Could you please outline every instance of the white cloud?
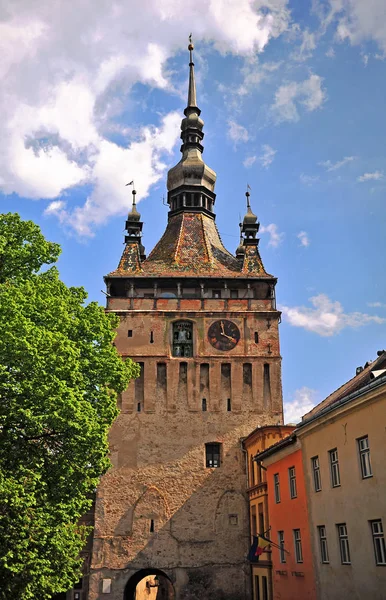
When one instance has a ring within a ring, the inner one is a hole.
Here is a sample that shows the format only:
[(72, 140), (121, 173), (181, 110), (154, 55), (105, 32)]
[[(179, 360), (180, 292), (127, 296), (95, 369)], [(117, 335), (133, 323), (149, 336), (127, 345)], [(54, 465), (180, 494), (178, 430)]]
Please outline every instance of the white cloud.
[(45, 216), (46, 215), (56, 215), (62, 212), (65, 208), (66, 204), (64, 201), (60, 200), (56, 200), (51, 202), (50, 203), (46, 208), (44, 211)]
[(371, 302), (373, 303), (368, 303), (366, 304), (370, 307), (379, 308), (386, 308), (386, 303), (377, 302)]
[(228, 135), (230, 139), (236, 143), (242, 142), (246, 143), (249, 139), (249, 135), (247, 129), (241, 125), (232, 120), (228, 122)]
[[(169, 90), (175, 89), (165, 68), (169, 59), (187, 45), (186, 22), (199, 32), (196, 45), (199, 54), (199, 38), (211, 41), (216, 50), (251, 57), (287, 29), (290, 18), (287, 0), (268, 0), (257, 3), (251, 0), (199, 0), (184, 7), (174, 0), (150, 0), (141, 7), (133, 0), (115, 2), (84, 0), (77, 2), (38, 0), (4, 1), (0, 31), (0, 112), (0, 183), (5, 194), (14, 193), (32, 198), (54, 199), (73, 186), (86, 183), (96, 187), (84, 205), (63, 214), (65, 206), (55, 212), (52, 208), (47, 210), (69, 220), (79, 232), (90, 233), (90, 228), (114, 214), (122, 213), (127, 206), (118, 190), (123, 172), (125, 179), (135, 166), (139, 174), (143, 197), (164, 172), (163, 156), (169, 152), (177, 138), (175, 115), (166, 116), (159, 126), (135, 127), (139, 132), (137, 136), (118, 120), (121, 115), (130, 112), (130, 89), (137, 83)], [(112, 142), (108, 136), (112, 129), (123, 138), (122, 147)], [(141, 151), (145, 164), (134, 161), (133, 149)], [(93, 211), (89, 228), (82, 220)], [(104, 203), (99, 200), (102, 190), (108, 191)], [(110, 160), (117, 160), (117, 164), (106, 164)]]
[(376, 172), (369, 173), (365, 173), (357, 178), (357, 181), (362, 182), (364, 182), (372, 180), (378, 180), (383, 179), (384, 175), (383, 173), (379, 171), (374, 171)]
[(313, 52), (316, 48), (316, 35), (314, 32), (310, 32), (307, 28), (301, 33), (302, 37), (302, 40), (300, 45), (297, 49), (292, 55), (292, 57), (295, 61), (302, 62), (307, 60), (313, 56)]
[(308, 235), (307, 232), (303, 231), (300, 231), (297, 235), (297, 237), (300, 241), (300, 245), (304, 247), (308, 247), (310, 244), (310, 240)]
[(345, 313), (341, 303), (337, 301), (332, 301), (325, 293), (309, 298), (313, 308), (303, 306), (291, 307), (283, 306), (280, 308), (286, 321), (293, 326), (300, 327), (324, 337), (329, 337), (335, 335), (345, 328), (357, 328), (372, 323), (382, 324), (386, 323), (386, 319), (377, 316), (373, 316), (359, 312)]
[[(236, 104), (240, 102), (240, 96), (242, 97), (247, 95), (258, 88), (262, 82), (264, 82), (270, 78), (272, 74), (280, 68), (282, 62), (268, 62), (261, 63), (257, 56), (247, 57), (241, 70), (243, 77), (241, 84), (235, 89), (230, 90), (232, 94), (237, 97), (233, 99)], [(223, 91), (229, 91), (226, 87)]]
[(278, 247), (283, 241), (284, 237), (284, 233), (278, 231), (278, 226), (272, 223), (268, 225), (260, 227), (260, 233), (268, 233), (270, 237), (268, 244), (268, 246), (274, 247)]
[(324, 167), (328, 172), (334, 171), (339, 169), (345, 165), (355, 160), (358, 157), (352, 156), (347, 156), (349, 157), (345, 157), (341, 160), (334, 163), (333, 164), (331, 160), (323, 161), (318, 163), (319, 165)]
[(298, 424), (301, 420), (302, 416), (311, 410), (317, 403), (317, 399), (318, 393), (314, 390), (305, 386), (295, 391), (292, 400), (288, 402), (284, 402), (284, 422), (287, 424)]
[(291, 82), (280, 86), (276, 92), (274, 104), (270, 108), (277, 123), (285, 121), (298, 121), (300, 117), (298, 109), (301, 104), (307, 111), (312, 112), (320, 108), (326, 100), (326, 92), (322, 85), (322, 79), (319, 75), (312, 74), (309, 78), (301, 82)]
[(365, 41), (372, 41), (376, 43), (382, 51), (386, 51), (386, 30), (385, 7), (384, 0), (368, 0), (366, 3), (361, 0), (330, 0), (331, 11), (330, 14), (330, 20), (334, 17), (337, 21), (337, 35), (342, 40), (348, 39), (352, 45), (360, 44)]
[(325, 56), (329, 58), (334, 58), (335, 56), (335, 51), (333, 47), (331, 47), (325, 52)]
[(319, 175), (307, 175), (303, 173), (301, 173), (299, 178), (302, 184), (309, 186), (310, 186), (320, 181), (320, 179)]
[(264, 168), (269, 168), (273, 161), (277, 151), (267, 144), (263, 144), (261, 148), (263, 153), (259, 156), (259, 160)]
[(243, 164), (246, 168), (250, 168), (256, 162), (257, 158), (257, 156), (249, 156), (248, 158), (247, 156), (243, 162)]

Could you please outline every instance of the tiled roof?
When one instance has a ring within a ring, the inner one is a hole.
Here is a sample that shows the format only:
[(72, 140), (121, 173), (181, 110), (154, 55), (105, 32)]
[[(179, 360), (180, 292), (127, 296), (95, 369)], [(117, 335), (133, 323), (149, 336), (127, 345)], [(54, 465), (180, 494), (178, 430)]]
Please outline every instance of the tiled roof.
[(321, 411), (339, 401), (346, 396), (361, 389), (363, 387), (370, 383), (371, 379), (371, 371), (379, 369), (386, 368), (386, 352), (384, 352), (375, 360), (368, 363), (363, 370), (341, 386), (320, 403), (302, 417), (302, 421), (305, 421), (312, 417), (316, 416)]
[(251, 277), (273, 278), (265, 271), (257, 246), (247, 246), (244, 260), (239, 260), (229, 253), (223, 245), (214, 219), (204, 213), (183, 211), (170, 217), (164, 234), (146, 260), (139, 264), (126, 246), (117, 270), (108, 275), (113, 276), (121, 276), (134, 273), (138, 276), (148, 277), (167, 276), (175, 276), (234, 277), (246, 278)]

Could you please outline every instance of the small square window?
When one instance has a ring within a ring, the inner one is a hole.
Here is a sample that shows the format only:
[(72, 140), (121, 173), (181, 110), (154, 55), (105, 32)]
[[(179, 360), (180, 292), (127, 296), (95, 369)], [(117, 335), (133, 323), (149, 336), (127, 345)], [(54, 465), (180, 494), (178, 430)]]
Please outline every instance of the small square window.
[(233, 299), (237, 299), (238, 297), (238, 290), (230, 290), (230, 298)]
[(230, 514), (229, 517), (229, 525), (233, 526), (237, 526), (238, 524), (238, 515), (236, 514)]
[(128, 336), (129, 338), (133, 337), (133, 331), (132, 330), (128, 330)]
[(221, 290), (212, 290), (212, 298), (218, 299), (221, 298)]
[(210, 443), (205, 445), (206, 461), (206, 468), (220, 468), (220, 458), (221, 444), (217, 443)]

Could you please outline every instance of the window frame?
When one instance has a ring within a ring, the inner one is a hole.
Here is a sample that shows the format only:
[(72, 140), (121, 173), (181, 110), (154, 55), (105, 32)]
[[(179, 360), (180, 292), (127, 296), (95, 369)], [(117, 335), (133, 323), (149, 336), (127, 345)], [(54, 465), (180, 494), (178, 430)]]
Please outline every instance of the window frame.
[[(386, 566), (386, 546), (384, 533), (382, 519), (377, 519), (369, 521), (371, 529), (372, 536), (373, 542), (374, 554), (376, 566)], [(380, 531), (375, 531), (374, 525), (380, 525)], [(377, 545), (377, 540), (379, 542)]]
[(324, 564), (329, 564), (330, 560), (329, 562), (328, 546), (326, 529), (325, 525), (321, 525), (317, 527), (319, 539), (319, 547), (321, 563)]
[(296, 475), (296, 471), (295, 466), (293, 466), (288, 468), (289, 484), (290, 498), (293, 499), (297, 498), (297, 490)]
[(285, 541), (284, 540), (284, 530), (279, 530), (278, 532), (279, 560), (281, 564), (285, 564), (286, 563), (286, 559), (284, 545)]
[[(337, 448), (334, 448), (329, 451), (330, 474), (331, 478), (331, 485), (334, 489), (341, 486), (339, 462), (338, 452)], [(335, 454), (335, 459), (334, 457)]]
[[(357, 439), (357, 445), (362, 479), (367, 479), (373, 477), (372, 469), (371, 465), (370, 452), (369, 441), (368, 434)], [(367, 440), (367, 447), (361, 448), (361, 443)]]
[(295, 557), (296, 563), (300, 564), (303, 563), (302, 543), (301, 536), (301, 531), (298, 527), (297, 529), (293, 529), (293, 535), (294, 545)]
[(277, 504), (281, 502), (280, 487), (280, 480), (279, 473), (277, 473), (273, 475), (274, 481), (274, 491), (275, 503)]
[(351, 560), (350, 553), (348, 536), (347, 525), (346, 523), (341, 523), (336, 525), (338, 534), (339, 547), (340, 551), (341, 563), (343, 565), (351, 565)]
[[(172, 345), (171, 343), (172, 356), (175, 358), (182, 358), (184, 359), (193, 357), (193, 346), (194, 326), (193, 322), (185, 319), (180, 319), (173, 322), (172, 325)], [(188, 334), (184, 340), (179, 340), (179, 327), (181, 331), (185, 330)]]
[[(311, 464), (313, 476), (314, 490), (316, 492), (318, 492), (322, 490), (322, 482), (321, 478), (320, 465), (319, 456), (317, 455), (311, 458)], [(317, 479), (318, 481), (318, 486), (317, 483)]]
[[(220, 468), (221, 464), (221, 448), (222, 444), (217, 442), (210, 442), (205, 444), (205, 464), (206, 468)], [(217, 452), (214, 451), (215, 448), (217, 448)], [(213, 464), (207, 464), (211, 462), (211, 460)]]

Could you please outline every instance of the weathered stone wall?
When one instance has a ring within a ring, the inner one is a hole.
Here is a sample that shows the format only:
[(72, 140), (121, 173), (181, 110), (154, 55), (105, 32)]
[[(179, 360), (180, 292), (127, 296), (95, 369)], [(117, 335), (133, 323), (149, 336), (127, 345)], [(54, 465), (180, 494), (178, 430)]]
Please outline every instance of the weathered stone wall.
[[(280, 361), (278, 331), (278, 313), (271, 310), (256, 312), (246, 310), (243, 304), (225, 313), (217, 312), (213, 302), (211, 312), (198, 311), (192, 299), (191, 310), (165, 312), (140, 310), (120, 312), (121, 320), (115, 345), (122, 356), (131, 356), (143, 365), (142, 377), (131, 384), (120, 400), (121, 413), (112, 428), (110, 436), (112, 468), (103, 478), (97, 494), (92, 567), (90, 581), (89, 600), (102, 600), (102, 578), (112, 578), (110, 600), (123, 600), (126, 583), (134, 573), (142, 569), (159, 569), (173, 581), (176, 600), (244, 600), (249, 597), (250, 567), (246, 560), (249, 538), (245, 458), (240, 441), (259, 425), (282, 422)], [(213, 348), (207, 340), (207, 330), (212, 322), (221, 318), (230, 319), (238, 325), (241, 333), (240, 341), (232, 351), (224, 353)], [(171, 358), (172, 324), (177, 319), (192, 320), (194, 358)], [(221, 467), (206, 468), (205, 443), (221, 443)], [(202, 411), (202, 397), (207, 399), (207, 412)], [(257, 344), (254, 335), (256, 330), (259, 334)]]

